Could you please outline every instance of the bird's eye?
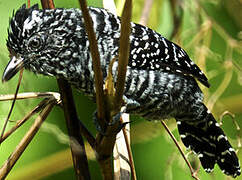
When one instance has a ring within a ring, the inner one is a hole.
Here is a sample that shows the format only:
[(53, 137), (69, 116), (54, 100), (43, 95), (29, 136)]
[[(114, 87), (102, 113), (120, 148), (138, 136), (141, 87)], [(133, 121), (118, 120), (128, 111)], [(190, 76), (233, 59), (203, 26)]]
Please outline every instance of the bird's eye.
[(41, 46), (42, 48), (42, 40), (40, 36), (36, 35), (34, 36), (33, 36), (29, 39), (28, 44), (28, 49), (31, 51), (36, 51), (40, 49)]

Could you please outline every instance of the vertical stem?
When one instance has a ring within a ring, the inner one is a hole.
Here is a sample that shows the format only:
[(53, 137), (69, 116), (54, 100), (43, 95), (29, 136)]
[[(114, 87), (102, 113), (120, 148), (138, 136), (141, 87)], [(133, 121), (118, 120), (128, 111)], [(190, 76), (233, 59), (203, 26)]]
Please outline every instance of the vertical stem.
[(7, 124), (12, 113), (16, 100), (17, 96), (20, 86), (23, 74), (23, 69), (20, 70), (19, 78), (16, 90), (15, 92), (13, 101), (9, 112), (4, 124), (3, 129), (1, 133), (0, 139), (0, 143), (1, 145), (3, 135), (4, 135), (5, 130), (7, 126)]
[(131, 26), (130, 24), (132, 12), (132, 0), (126, 0), (125, 3), (123, 13), (121, 19), (121, 31), (120, 42), (119, 55), (118, 70), (117, 83), (116, 88), (115, 101), (117, 104), (116, 106), (118, 110), (120, 110), (121, 104), (123, 97), (125, 83), (126, 77), (127, 66), (129, 58), (130, 51), (130, 47), (129, 38), (131, 30)]
[[(88, 180), (90, 179), (90, 175), (89, 171), (87, 158), (86, 155), (84, 143), (80, 132), (80, 123), (77, 114), (71, 88), (67, 81), (63, 79), (57, 79), (58, 84), (60, 91), (61, 97), (63, 104), (64, 112), (67, 126), (68, 132), (70, 139), (70, 145), (72, 154), (73, 162), (77, 179), (82, 180)], [(42, 5), (44, 9), (50, 8), (51, 9), (55, 8), (54, 5), (53, 0), (41, 0)]]
[(90, 46), (90, 50), (92, 59), (94, 74), (95, 85), (96, 95), (97, 110), (98, 120), (99, 124), (104, 131), (105, 127), (105, 125), (106, 111), (105, 113), (106, 107), (105, 109), (106, 106), (104, 102), (103, 80), (103, 76), (100, 63), (100, 57), (98, 49), (96, 37), (93, 27), (93, 22), (88, 12), (88, 10), (86, 0), (79, 0), (80, 5), (83, 15), (84, 22), (86, 33), (87, 33)]
[(69, 84), (65, 80), (61, 79), (57, 79), (59, 88), (60, 89), (61, 97), (63, 103), (63, 107), (66, 121), (68, 132), (70, 139), (70, 143), (73, 161), (77, 178), (81, 180), (86, 180), (90, 179), (90, 175), (89, 171), (87, 158), (86, 155), (84, 143), (81, 135), (80, 128), (80, 123), (77, 114), (71, 88)]
[(40, 128), (41, 125), (48, 115), (55, 104), (54, 102), (48, 102), (49, 104), (47, 105), (36, 119), (34, 123), (29, 130), (25, 135), (14, 151), (9, 157), (0, 170), (0, 179), (5, 179), (8, 174), (17, 161), (24, 151), (29, 144)]
[(167, 126), (163, 120), (160, 121), (162, 125), (163, 125), (165, 129), (168, 133), (177, 147), (182, 156), (190, 170), (191, 174), (191, 175), (194, 179), (199, 180), (199, 178), (197, 176), (197, 172), (195, 171), (194, 170), (189, 162), (181, 148), (178, 143), (176, 139)]

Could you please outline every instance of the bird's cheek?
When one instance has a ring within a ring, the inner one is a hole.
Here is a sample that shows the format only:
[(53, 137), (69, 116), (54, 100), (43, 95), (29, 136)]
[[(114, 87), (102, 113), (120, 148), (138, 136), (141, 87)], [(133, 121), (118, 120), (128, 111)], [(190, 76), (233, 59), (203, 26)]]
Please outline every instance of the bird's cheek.
[(23, 68), (24, 64), (24, 58), (23, 58), (20, 56), (12, 56), (11, 59), (5, 69), (2, 77), (2, 82), (5, 82), (11, 79), (19, 70)]

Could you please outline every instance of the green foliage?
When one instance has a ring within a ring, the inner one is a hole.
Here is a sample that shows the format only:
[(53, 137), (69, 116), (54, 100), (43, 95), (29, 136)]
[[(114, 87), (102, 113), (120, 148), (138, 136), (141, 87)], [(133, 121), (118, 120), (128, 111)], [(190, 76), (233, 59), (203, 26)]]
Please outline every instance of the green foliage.
[[(241, 39), (239, 39), (239, 33), (241, 30), (229, 13), (227, 12), (225, 4), (220, 1), (208, 1), (202, 0), (198, 1), (188, 0), (183, 0), (182, 5), (184, 15), (178, 36), (172, 39), (183, 47), (193, 59), (207, 74), (211, 84), (211, 89), (202, 88), (205, 94), (205, 101), (218, 119), (223, 112), (227, 110), (234, 114), (236, 120), (240, 127), (242, 126), (242, 90), (242, 70)], [(138, 179), (192, 179), (188, 168), (185, 164), (177, 149), (160, 124), (145, 121), (137, 117), (132, 117), (133, 122), (131, 125), (131, 139), (135, 165)], [(32, 177), (30, 171), (25, 171), (25, 167), (30, 167), (33, 163), (68, 148), (68, 142), (58, 137), (63, 137), (67, 134), (65, 124), (63, 112), (59, 107), (55, 107), (46, 121), (60, 130), (50, 131), (48, 124), (42, 128), (26, 150), (10, 174), (9, 179), (19, 179), (20, 175), (27, 174), (27, 177)], [(149, 19), (148, 26), (168, 37), (172, 34), (173, 23), (169, 0), (154, 0)], [(9, 60), (7, 50), (5, 44), (6, 43), (8, 22), (13, 10), (19, 8), (26, 0), (14, 0), (8, 1), (0, 0), (0, 15), (2, 19), (0, 29), (0, 57), (1, 61), (0, 68), (0, 75)], [(25, 71), (23, 82), (22, 81), (20, 92), (35, 92), (58, 91), (55, 79), (41, 76), (37, 76)], [(95, 109), (95, 105), (87, 98), (79, 92), (74, 92), (80, 118), (91, 132), (96, 133), (92, 120), (92, 114)], [(21, 128), (1, 145), (0, 150), (1, 154), (0, 159), (1, 164), (6, 160), (8, 156), (14, 149), (32, 123), (33, 117), (28, 123)], [(41, 100), (19, 100), (15, 107), (11, 120), (16, 121), (20, 119)], [(224, 125), (222, 126), (235, 148), (238, 149), (238, 136), (241, 136), (241, 131), (238, 132), (230, 116), (226, 115), (224, 119)], [(56, 169), (57, 174), (52, 174), (48, 177), (43, 177), (43, 179), (74, 179), (74, 172), (70, 164), (65, 170), (60, 172)], [(13, 94), (17, 83), (17, 76), (9, 82), (0, 85), (0, 94)], [(226, 179), (217, 166), (211, 176), (204, 172), (201, 167), (198, 176), (202, 179)], [(143, 9), (143, 0), (134, 1), (133, 20), (138, 23)], [(4, 121), (10, 107), (10, 102), (0, 102), (0, 128), (2, 128)], [(77, 0), (71, 0), (65, 1), (55, 0), (56, 7), (62, 7), (69, 8), (74, 7), (78, 8), (79, 4)], [(101, 179), (97, 165), (92, 156), (90, 159), (90, 166), (92, 179)], [(102, 5), (101, 1), (95, 0), (89, 0), (89, 5), (101, 7)], [(174, 121), (169, 121), (169, 126), (178, 137)], [(196, 158), (191, 157), (192, 163), (198, 165)], [(241, 147), (238, 152), (239, 158), (242, 159)], [(12, 127), (14, 122), (8, 124), (8, 128)], [(40, 1), (34, 0), (32, 4)], [(32, 168), (44, 168), (36, 166)], [(211, 98), (216, 99), (215, 103)], [(120, 1), (115, 1), (119, 4)]]

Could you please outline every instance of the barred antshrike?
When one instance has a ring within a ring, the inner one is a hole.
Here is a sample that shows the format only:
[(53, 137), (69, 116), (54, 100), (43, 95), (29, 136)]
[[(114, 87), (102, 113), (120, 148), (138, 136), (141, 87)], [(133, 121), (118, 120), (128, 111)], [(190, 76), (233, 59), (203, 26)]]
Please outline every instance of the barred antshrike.
[[(139, 24), (131, 23), (130, 48), (130, 54), (126, 77), (124, 99), (127, 104), (127, 113), (136, 114), (144, 117), (150, 120), (160, 120), (174, 117), (176, 119), (179, 132), (184, 145), (192, 150), (197, 154), (205, 171), (210, 173), (213, 169), (216, 162), (223, 172), (228, 175), (235, 177), (241, 173), (238, 159), (234, 150), (231, 146), (221, 128), (203, 102), (203, 95), (195, 79), (199, 81), (204, 85), (209, 87), (208, 80), (204, 74), (199, 68), (188, 56), (184, 50), (177, 45), (169, 41), (156, 32)], [(8, 33), (7, 46), (9, 50), (11, 59), (6, 68), (3, 74), (2, 81), (7, 81), (17, 73), (22, 67), (35, 73), (64, 78), (71, 84), (82, 91), (91, 96), (95, 96), (94, 81), (94, 76), (88, 38), (84, 27), (82, 13), (79, 9), (68, 9), (40, 10), (37, 4), (28, 9), (23, 5), (11, 18)], [(104, 79), (106, 78), (109, 65), (111, 60), (117, 56), (119, 49), (120, 27), (120, 18), (110, 13), (104, 9), (90, 7), (89, 12), (93, 21), (94, 27), (96, 34)], [(115, 81), (117, 76), (117, 62), (115, 62), (112, 71)]]

